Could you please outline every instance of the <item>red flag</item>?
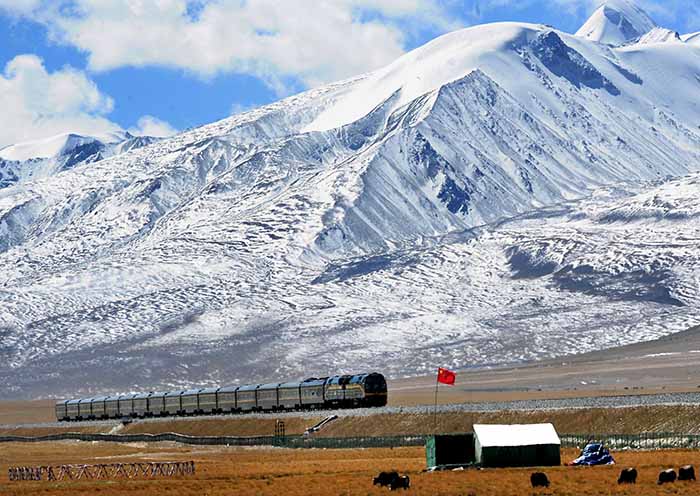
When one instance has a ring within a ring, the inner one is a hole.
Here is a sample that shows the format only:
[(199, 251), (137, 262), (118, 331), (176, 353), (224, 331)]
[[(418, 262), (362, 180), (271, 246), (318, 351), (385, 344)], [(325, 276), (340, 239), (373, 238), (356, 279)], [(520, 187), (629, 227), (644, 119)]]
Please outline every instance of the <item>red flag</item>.
[(456, 373), (444, 368), (440, 367), (438, 370), (437, 382), (449, 385), (454, 385), (456, 377)]

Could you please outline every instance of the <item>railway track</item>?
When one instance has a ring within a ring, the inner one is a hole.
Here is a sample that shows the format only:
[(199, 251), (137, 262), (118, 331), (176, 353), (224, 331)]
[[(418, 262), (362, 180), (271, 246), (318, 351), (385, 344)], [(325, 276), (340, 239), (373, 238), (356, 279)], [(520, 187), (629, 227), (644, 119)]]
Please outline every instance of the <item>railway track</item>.
[[(579, 397), (556, 399), (524, 400), (445, 404), (437, 405), (437, 413), (468, 412), (492, 412), (508, 410), (523, 411), (557, 410), (561, 409), (618, 408), (646, 406), (681, 405), (700, 405), (700, 392), (694, 393), (668, 393), (660, 394), (588, 397)], [(150, 423), (181, 421), (200, 421), (210, 419), (235, 418), (282, 418), (337, 415), (341, 417), (361, 417), (385, 414), (432, 414), (435, 410), (433, 405), (419, 405), (415, 406), (392, 406), (373, 408), (310, 410), (261, 413), (223, 414), (211, 415), (158, 417), (141, 419), (133, 419), (133, 422)], [(117, 426), (121, 424), (120, 420), (108, 420), (67, 422), (56, 422), (6, 425), (0, 425), (3, 429), (24, 428), (103, 426)]]

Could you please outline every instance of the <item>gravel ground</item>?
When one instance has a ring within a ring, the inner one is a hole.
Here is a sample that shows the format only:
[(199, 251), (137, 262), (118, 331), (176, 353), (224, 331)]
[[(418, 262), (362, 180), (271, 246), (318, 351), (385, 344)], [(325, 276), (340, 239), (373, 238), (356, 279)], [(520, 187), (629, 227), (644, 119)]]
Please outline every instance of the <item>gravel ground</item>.
[[(670, 405), (700, 405), (700, 392), (696, 393), (677, 393), (599, 397), (583, 397), (575, 398), (487, 402), (438, 405), (438, 412), (444, 413), (457, 412), (492, 412), (508, 410), (527, 411), (569, 409), (612, 408)], [(263, 418), (273, 415), (277, 418), (294, 417), (312, 417), (336, 415), (346, 417), (358, 417), (383, 414), (426, 414), (435, 412), (433, 405), (420, 405), (416, 406), (397, 406), (378, 408), (370, 408), (302, 411), (267, 413), (243, 414), (246, 418)], [(30, 424), (0, 425), (0, 428), (21, 428), (81, 426), (115, 426), (121, 423), (115, 420), (103, 421), (38, 423)], [(134, 422), (168, 422), (173, 420), (198, 421), (209, 419), (220, 419), (231, 415), (210, 415), (208, 416), (178, 417), (169, 417), (134, 420)]]

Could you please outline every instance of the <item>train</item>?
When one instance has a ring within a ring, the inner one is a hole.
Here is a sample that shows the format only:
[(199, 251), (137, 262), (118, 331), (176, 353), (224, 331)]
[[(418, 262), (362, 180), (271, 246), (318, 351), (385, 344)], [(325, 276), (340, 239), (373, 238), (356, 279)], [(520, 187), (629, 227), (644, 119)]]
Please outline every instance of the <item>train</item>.
[(58, 421), (76, 421), (218, 414), (226, 413), (269, 412), (293, 410), (373, 407), (381, 407), (387, 404), (388, 393), (386, 379), (381, 373), (374, 372), (354, 375), (340, 375), (318, 378), (310, 378), (300, 382), (258, 384), (161, 392), (137, 393), (56, 401), (55, 412)]

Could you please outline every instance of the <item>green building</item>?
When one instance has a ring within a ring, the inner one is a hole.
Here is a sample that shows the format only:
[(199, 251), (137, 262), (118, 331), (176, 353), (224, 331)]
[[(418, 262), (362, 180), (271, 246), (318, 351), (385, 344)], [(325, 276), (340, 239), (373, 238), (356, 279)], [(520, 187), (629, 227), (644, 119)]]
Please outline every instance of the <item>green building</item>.
[(435, 467), (466, 466), (475, 463), (474, 448), (474, 436), (472, 432), (465, 434), (459, 434), (437, 435), (429, 436), (426, 440), (426, 461), (428, 467)]

